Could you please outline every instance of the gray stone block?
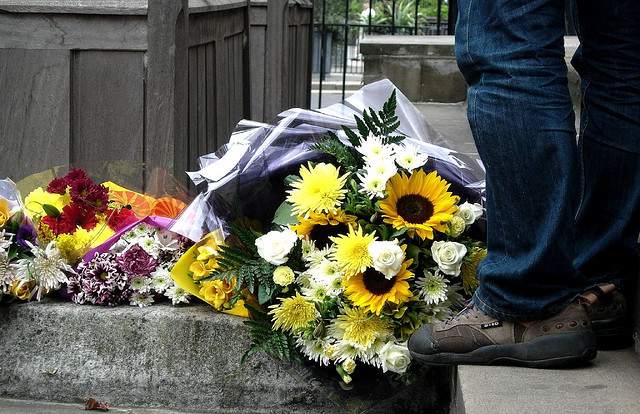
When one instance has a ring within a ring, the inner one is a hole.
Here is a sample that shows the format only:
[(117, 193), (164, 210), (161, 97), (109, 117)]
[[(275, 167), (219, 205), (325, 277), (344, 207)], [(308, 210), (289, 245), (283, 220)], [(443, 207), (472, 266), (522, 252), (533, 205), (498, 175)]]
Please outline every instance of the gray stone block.
[(384, 377), (366, 379), (366, 370), (358, 381), (358, 368), (354, 376), (355, 388), (350, 391), (342, 390), (331, 371), (322, 371), (309, 365), (289, 364), (277, 361), (260, 353), (241, 366), (240, 359), (250, 340), (248, 329), (241, 323), (244, 319), (214, 312), (210, 306), (201, 304), (173, 307), (161, 304), (145, 308), (123, 306), (112, 308), (76, 304), (48, 299), (42, 303), (15, 304), (0, 308), (0, 397), (73, 403), (82, 403), (91, 397), (115, 406), (129, 406), (200, 412), (295, 413), (389, 412), (397, 408), (407, 412), (444, 412), (449, 401), (449, 383), (445, 370), (429, 370), (409, 387), (388, 382)]

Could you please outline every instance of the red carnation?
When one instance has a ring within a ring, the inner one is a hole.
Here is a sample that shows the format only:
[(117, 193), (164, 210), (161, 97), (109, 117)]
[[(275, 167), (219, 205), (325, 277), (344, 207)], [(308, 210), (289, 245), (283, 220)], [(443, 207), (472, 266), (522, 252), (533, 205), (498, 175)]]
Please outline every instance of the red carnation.
[(47, 187), (46, 191), (53, 194), (58, 194), (63, 195), (66, 191), (67, 185), (67, 180), (64, 178), (56, 178), (51, 181)]
[(113, 230), (117, 232), (118, 231), (127, 225), (137, 221), (137, 218), (131, 209), (123, 208), (119, 211), (115, 210), (107, 210), (108, 223), (109, 227)]
[(79, 226), (87, 230), (93, 229), (97, 224), (97, 220), (94, 213), (90, 210), (88, 211), (84, 209), (81, 203), (73, 203), (64, 207), (61, 215), (58, 220), (59, 231), (66, 233), (73, 234), (78, 226)]

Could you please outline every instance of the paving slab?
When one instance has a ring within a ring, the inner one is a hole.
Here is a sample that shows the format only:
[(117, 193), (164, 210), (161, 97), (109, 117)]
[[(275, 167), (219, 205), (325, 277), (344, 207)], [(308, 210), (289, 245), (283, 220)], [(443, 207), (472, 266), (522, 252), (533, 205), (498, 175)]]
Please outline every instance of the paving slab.
[(509, 413), (544, 414), (560, 413), (565, 414), (605, 413), (610, 414), (640, 414), (640, 359), (631, 347), (623, 350), (599, 352), (597, 358), (587, 365), (578, 368), (556, 369), (538, 369), (511, 367), (500, 367), (462, 366), (458, 367), (457, 376), (456, 405), (453, 412), (459, 414), (505, 414)]

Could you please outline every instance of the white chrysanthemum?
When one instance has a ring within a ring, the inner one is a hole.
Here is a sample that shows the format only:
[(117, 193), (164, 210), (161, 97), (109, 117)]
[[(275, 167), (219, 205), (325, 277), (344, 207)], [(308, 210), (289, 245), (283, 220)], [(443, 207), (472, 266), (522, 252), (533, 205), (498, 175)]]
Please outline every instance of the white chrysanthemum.
[(392, 159), (394, 149), (392, 145), (384, 145), (382, 142), (382, 138), (370, 134), (365, 140), (361, 141), (361, 145), (355, 149), (362, 154), (368, 163), (380, 160), (385, 160)]
[(327, 298), (328, 292), (327, 286), (323, 283), (319, 283), (313, 279), (311, 279), (308, 287), (302, 287), (301, 290), (302, 295), (307, 298), (317, 302), (323, 302)]
[(56, 242), (52, 241), (46, 246), (44, 250), (27, 242), (34, 257), (31, 259), (22, 259), (18, 261), (16, 267), (17, 271), (16, 278), (27, 281), (31, 280), (36, 281), (37, 285), (33, 292), (37, 300), (41, 299), (43, 291), (57, 290), (62, 283), (68, 283), (68, 279), (64, 271), (72, 272), (72, 269), (62, 258)]
[(0, 230), (0, 250), (7, 249), (10, 247), (13, 234), (9, 233), (4, 230)]
[(135, 290), (140, 293), (144, 293), (149, 292), (150, 288), (149, 282), (150, 282), (149, 278), (145, 276), (143, 277), (135, 277), (131, 278), (130, 284), (131, 288)]
[(340, 341), (335, 345), (337, 349), (337, 353), (336, 362), (342, 362), (349, 358), (354, 360), (358, 359), (364, 362), (369, 363), (370, 361), (368, 356), (366, 350), (360, 348), (346, 341)]
[(110, 250), (108, 251), (118, 254), (123, 253), (129, 247), (129, 243), (122, 237), (108, 249)]
[(163, 267), (158, 267), (155, 271), (150, 274), (151, 278), (150, 285), (152, 289), (159, 293), (162, 293), (169, 288), (174, 285), (173, 279), (171, 277), (170, 272), (167, 268)]
[(378, 176), (383, 179), (385, 183), (392, 177), (397, 174), (397, 169), (396, 165), (392, 159), (386, 160), (379, 160), (374, 162), (368, 163), (365, 167), (366, 175)]
[(321, 262), (316, 265), (310, 267), (309, 272), (316, 281), (325, 283), (329, 278), (332, 278), (337, 275), (343, 276), (344, 274), (341, 269), (337, 261), (333, 261), (325, 258)]
[(312, 278), (311, 274), (307, 271), (306, 272), (302, 272), (297, 275), (295, 282), (296, 283), (302, 287), (309, 288)]
[(315, 242), (309, 238), (305, 237), (304, 237), (300, 240), (302, 240), (301, 245), (301, 252), (303, 260), (307, 261), (308, 257), (316, 250), (315, 246)]
[(143, 307), (150, 306), (154, 301), (153, 296), (149, 294), (136, 292), (131, 295), (130, 299), (130, 303), (132, 306), (136, 306)]
[(161, 249), (166, 250), (172, 251), (178, 249), (179, 247), (178, 239), (174, 233), (165, 229), (158, 229), (154, 235), (156, 242), (160, 247)]
[(304, 260), (311, 266), (317, 265), (330, 256), (335, 250), (333, 246), (329, 247), (325, 247), (325, 248), (312, 251)]
[(176, 305), (180, 303), (189, 303), (190, 294), (182, 288), (174, 284), (174, 285), (170, 287), (166, 290), (164, 294), (166, 297), (171, 299), (173, 305)]
[(149, 236), (154, 232), (155, 228), (150, 226), (143, 222), (141, 222), (132, 228), (132, 230), (138, 237)]
[(146, 235), (148, 236), (143, 236), (137, 239), (136, 243), (141, 247), (150, 255), (154, 258), (157, 259), (160, 252), (162, 246), (156, 241), (155, 237), (150, 236)]
[(124, 233), (121, 237), (121, 239), (123, 239), (129, 242), (130, 242), (138, 238), (139, 236), (134, 229), (130, 229), (130, 230)]
[(4, 289), (6, 286), (11, 284), (17, 278), (15, 270), (8, 257), (8, 253), (6, 250), (0, 249), (0, 289)]
[(302, 354), (306, 356), (308, 359), (313, 361), (321, 365), (328, 366), (330, 362), (329, 358), (326, 356), (325, 351), (326, 348), (329, 344), (326, 338), (318, 338), (305, 340), (305, 339), (298, 337), (296, 340), (296, 344), (301, 350)]
[(366, 194), (369, 199), (378, 198), (384, 198), (384, 192), (386, 188), (386, 184), (388, 180), (387, 177), (383, 176), (379, 174), (371, 173), (366, 173), (364, 176), (358, 173), (357, 176), (360, 181), (361, 187), (359, 190), (359, 192)]
[(417, 147), (406, 143), (404, 147), (400, 146), (396, 146), (395, 153), (395, 161), (398, 165), (407, 170), (411, 171), (418, 168), (423, 166), (428, 160), (428, 155), (424, 154), (419, 154)]
[(422, 298), (428, 305), (433, 304), (437, 304), (446, 300), (447, 300), (447, 284), (449, 281), (441, 276), (437, 273), (435, 275), (429, 272), (426, 272), (426, 276), (417, 280), (416, 284), (420, 289), (420, 295)]
[(327, 289), (327, 295), (333, 298), (339, 296), (343, 291), (343, 275), (338, 274), (333, 276), (328, 279), (326, 283)]

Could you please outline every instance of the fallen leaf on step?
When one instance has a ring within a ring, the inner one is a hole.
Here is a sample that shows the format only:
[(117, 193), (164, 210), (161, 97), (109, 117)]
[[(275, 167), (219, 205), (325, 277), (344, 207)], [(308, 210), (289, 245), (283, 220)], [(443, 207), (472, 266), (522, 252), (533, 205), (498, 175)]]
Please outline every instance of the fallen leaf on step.
[(109, 405), (110, 404), (101, 402), (93, 398), (89, 398), (86, 403), (85, 406), (85, 410), (90, 410), (109, 411)]

